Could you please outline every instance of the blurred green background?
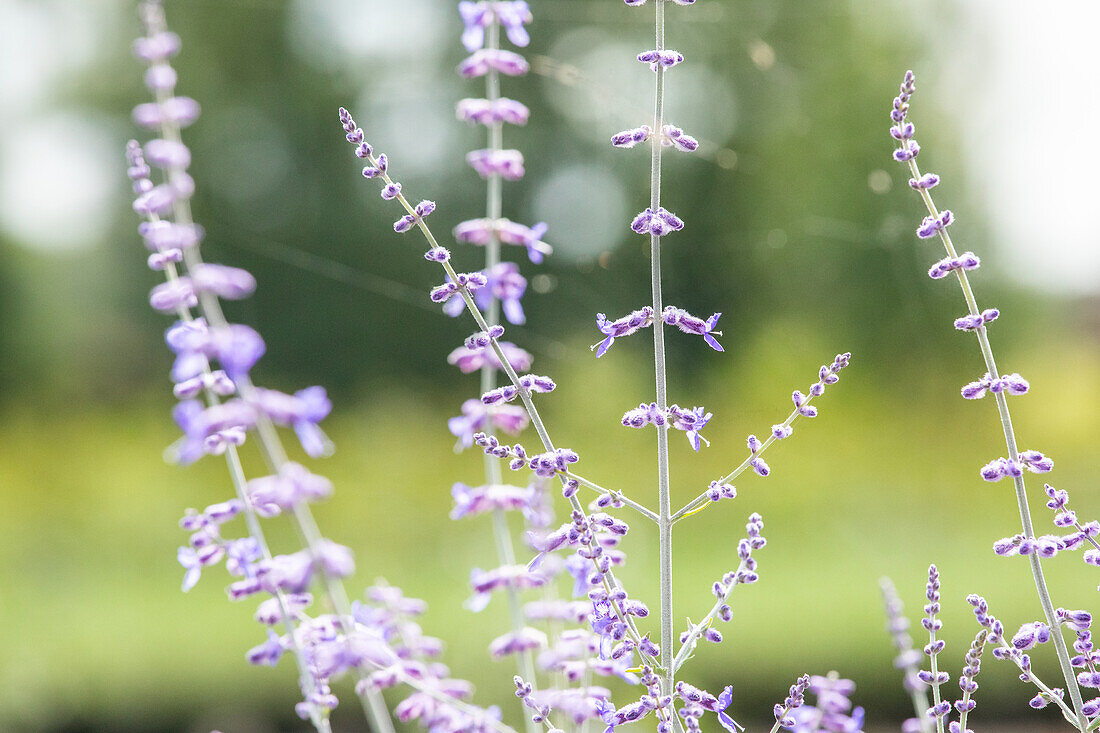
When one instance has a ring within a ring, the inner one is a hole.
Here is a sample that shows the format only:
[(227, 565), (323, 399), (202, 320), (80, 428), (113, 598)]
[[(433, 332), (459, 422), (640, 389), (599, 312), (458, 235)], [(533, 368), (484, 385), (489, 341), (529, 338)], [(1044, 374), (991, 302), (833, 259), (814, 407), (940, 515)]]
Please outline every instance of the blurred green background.
[[(983, 372), (975, 344), (949, 325), (963, 308), (957, 287), (923, 276), (940, 251), (912, 235), (922, 211), (890, 157), (887, 110), (906, 67), (921, 78), (914, 108), (925, 167), (944, 175), (936, 200), (956, 211), (955, 239), (987, 260), (973, 279), (982, 303), (1005, 314), (992, 333), (1001, 367), (1029, 377), (1033, 394), (1012, 403), (1021, 443), (1056, 458), (1055, 485), (1068, 489), (1083, 518), (1100, 514), (1095, 488), (1100, 374), (1097, 244), (1086, 197), (1095, 196), (1095, 157), (1057, 125), (1088, 117), (1073, 74), (1095, 67), (1096, 47), (1079, 41), (1096, 9), (1079, 2), (1036, 18), (989, 3), (715, 0), (670, 10), (668, 43), (689, 57), (670, 77), (669, 119), (703, 141), (698, 156), (668, 155), (664, 200), (689, 226), (666, 242), (665, 299), (702, 315), (722, 310), (724, 356), (693, 339), (670, 333), (670, 399), (714, 411), (709, 448), (695, 456), (681, 438), (673, 443), (674, 506), (741, 461), (746, 433), (766, 433), (836, 351), (853, 351), (853, 365), (820, 402), (822, 414), (769, 453), (772, 476), (742, 480), (739, 497), (676, 527), (676, 616), (699, 618), (710, 606), (709, 584), (732, 566), (747, 514), (762, 512), (769, 544), (759, 555), (762, 583), (737, 591), (726, 643), (703, 650), (684, 673), (710, 690), (734, 684), (736, 718), (761, 723), (797, 674), (837, 670), (854, 680), (873, 724), (890, 726), (909, 714), (878, 601), (878, 577), (892, 575), (910, 609), (919, 609), (928, 562), (941, 565), (950, 669), (954, 675), (975, 628), (963, 597), (979, 591), (1010, 627), (1039, 616), (1026, 563), (992, 556), (991, 542), (1019, 528), (1010, 487), (981, 482), (976, 469), (1004, 451), (992, 402), (963, 403), (956, 390)], [(225, 499), (231, 487), (217, 458), (183, 470), (163, 463), (160, 452), (175, 439), (161, 319), (144, 305), (152, 284), (129, 207), (122, 155), (132, 105), (147, 98), (127, 45), (139, 29), (132, 4), (115, 0), (0, 0), (0, 492), (0, 729), (24, 731), (297, 731), (293, 668), (248, 669), (242, 653), (263, 639), (249, 604), (227, 605), (219, 570), (184, 597), (175, 556), (181, 510)], [(478, 686), (477, 702), (510, 704), (512, 662), (490, 663), (485, 645), (507, 625), (502, 599), (477, 616), (461, 608), (470, 567), (495, 565), (486, 520), (448, 521), (451, 482), (479, 483), (480, 457), (454, 453), (444, 422), (478, 386), (443, 363), (471, 326), (440, 316), (425, 294), (438, 275), (420, 259), (420, 244), (392, 236), (394, 213), (361, 178), (336, 123), (336, 106), (348, 105), (411, 194), (437, 200), (436, 232), (483, 211), (484, 185), (462, 162), (484, 133), (453, 121), (453, 103), (482, 89), (451, 73), (462, 56), (455, 4), (441, 0), (168, 1), (169, 24), (184, 38), (179, 91), (201, 100), (204, 116), (184, 137), (194, 150), (195, 216), (207, 228), (206, 258), (250, 268), (261, 282), (256, 296), (228, 310), (264, 333), (270, 351), (255, 372), (260, 383), (290, 391), (315, 382), (330, 388), (336, 407), (326, 426), (338, 452), (311, 467), (336, 481), (336, 497), (316, 510), (325, 533), (357, 551), (353, 595), (379, 576), (430, 602), (425, 629), (448, 640), (447, 663)], [(652, 434), (621, 429), (620, 414), (652, 394), (649, 340), (624, 339), (596, 363), (594, 312), (620, 315), (647, 302), (649, 255), (625, 225), (648, 197), (647, 156), (609, 149), (608, 136), (648, 119), (651, 77), (631, 56), (649, 44), (651, 13), (597, 0), (533, 0), (532, 75), (505, 82), (505, 93), (532, 107), (532, 123), (505, 136), (526, 155), (528, 177), (506, 187), (505, 214), (520, 222), (548, 221), (556, 254), (538, 269), (526, 262), (528, 325), (508, 330), (560, 387), (539, 403), (557, 443), (581, 452), (581, 473), (653, 505)], [(1034, 726), (1053, 717), (1027, 710), (1028, 691), (1005, 665), (986, 663), (975, 723), (997, 730), (1019, 715)], [(629, 516), (627, 588), (656, 608), (656, 535)], [(1072, 554), (1047, 565), (1056, 604), (1088, 608), (1097, 576)], [(1019, 34), (1028, 34), (1029, 77), (1006, 64)], [(1051, 529), (1037, 481), (1030, 481), (1036, 526)], [(335, 714), (338, 730), (364, 730), (350, 703)], [(459, 269), (476, 268), (481, 251), (455, 248)], [(1058, 674), (1045, 648), (1035, 664), (1050, 684)], [(278, 548), (294, 547), (286, 527), (271, 522)]]

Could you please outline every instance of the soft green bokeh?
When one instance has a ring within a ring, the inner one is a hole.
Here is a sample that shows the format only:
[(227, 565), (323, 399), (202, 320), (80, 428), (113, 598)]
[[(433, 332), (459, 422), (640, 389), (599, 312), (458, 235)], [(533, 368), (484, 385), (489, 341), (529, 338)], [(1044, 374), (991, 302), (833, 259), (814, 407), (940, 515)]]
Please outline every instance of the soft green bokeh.
[[(886, 113), (900, 75), (911, 64), (928, 70), (915, 106), (926, 165), (945, 176), (937, 197), (958, 212), (957, 239), (987, 262), (974, 279), (981, 303), (1003, 309), (992, 335), (1002, 369), (1029, 377), (1033, 394), (1011, 401), (1022, 446), (1049, 453), (1082, 518), (1100, 515), (1095, 493), (1100, 367), (1094, 302), (1020, 290), (1005, 274), (967, 185), (951, 112), (935, 101), (950, 73), (895, 16), (900, 3), (717, 1), (677, 14), (668, 42), (691, 52), (670, 86), (672, 119), (703, 140), (699, 156), (669, 156), (665, 181), (667, 206), (689, 222), (665, 247), (666, 299), (703, 316), (721, 309), (724, 356), (677, 332), (670, 333), (670, 398), (715, 412), (699, 456), (677, 435), (672, 454), (674, 505), (683, 504), (743, 458), (746, 433), (763, 434), (788, 414), (790, 390), (808, 388), (820, 363), (851, 349), (853, 364), (819, 402), (823, 414), (769, 452), (770, 478), (742, 477), (738, 497), (676, 527), (675, 615), (699, 619), (711, 606), (710, 584), (731, 566), (749, 512), (766, 518), (760, 585), (738, 589), (724, 645), (702, 649), (684, 672), (710, 690), (733, 684), (738, 719), (761, 721), (799, 673), (837, 670), (855, 680), (871, 720), (890, 724), (909, 713), (879, 609), (878, 578), (893, 576), (909, 609), (919, 611), (929, 561), (942, 568), (948, 664), (954, 675), (975, 628), (963, 597), (979, 591), (1010, 627), (1040, 614), (1025, 562), (993, 557), (990, 544), (1020, 527), (1012, 490), (980, 481), (977, 467), (1004, 451), (993, 405), (959, 400), (956, 390), (984, 370), (972, 338), (949, 327), (963, 307), (956, 287), (923, 276), (939, 250), (911, 236), (921, 209), (891, 162)], [(479, 483), (480, 455), (455, 453), (444, 423), (478, 387), (443, 363), (472, 327), (440, 316), (424, 294), (439, 278), (419, 257), (420, 245), (389, 231), (396, 214), (363, 182), (335, 123), (336, 105), (350, 105), (376, 145), (390, 153), (408, 192), (438, 200), (432, 223), (440, 234), (483, 209), (484, 186), (461, 162), (482, 133), (450, 121), (453, 102), (480, 89), (453, 76), (460, 30), (450, 1), (168, 2), (171, 24), (184, 38), (180, 90), (201, 100), (205, 117), (185, 135), (195, 154), (196, 216), (207, 228), (207, 257), (256, 271), (261, 289), (229, 312), (263, 331), (270, 352), (255, 372), (259, 383), (290, 390), (316, 382), (331, 387), (337, 409), (326, 424), (338, 453), (310, 466), (335, 480), (336, 496), (316, 509), (325, 534), (354, 548), (359, 566), (352, 594), (380, 576), (431, 603), (424, 627), (448, 641), (447, 664), (478, 685), (478, 703), (501, 703), (512, 722), (511, 662), (490, 662), (485, 645), (508, 625), (501, 598), (477, 616), (462, 608), (470, 568), (497, 564), (486, 519), (448, 521), (452, 482)], [(250, 603), (227, 604), (221, 569), (182, 596), (174, 549), (187, 537), (175, 525), (183, 509), (226, 499), (231, 489), (219, 458), (183, 470), (164, 464), (160, 452), (174, 440), (160, 318), (143, 306), (152, 283), (128, 208), (121, 158), (129, 106), (146, 98), (125, 48), (137, 28), (126, 2), (16, 2), (10, 8), (56, 21), (58, 47), (71, 36), (92, 43), (55, 56), (78, 66), (47, 81), (19, 125), (47, 121), (73, 132), (53, 151), (63, 158), (111, 142), (107, 185), (118, 212), (80, 248), (51, 250), (0, 227), (0, 492), (0, 729), (24, 731), (260, 731), (292, 729), (296, 689), (292, 667), (248, 669), (243, 652), (263, 639)], [(623, 411), (652, 397), (651, 352), (647, 335), (621, 340), (598, 362), (590, 352), (593, 313), (623, 314), (647, 301), (649, 262), (625, 224), (647, 197), (647, 156), (607, 149), (608, 135), (646, 119), (650, 78), (629, 56), (650, 41), (649, 14), (632, 14), (609, 0), (534, 0), (533, 75), (506, 82), (506, 93), (532, 105), (532, 123), (506, 137), (526, 154), (528, 178), (507, 188), (505, 211), (519, 222), (547, 217), (558, 252), (542, 269), (521, 263), (532, 283), (526, 325), (508, 332), (560, 386), (538, 402), (557, 443), (581, 452), (580, 473), (653, 505), (653, 434), (619, 427)], [(1051, 719), (1025, 709), (1029, 692), (1003, 664), (985, 665), (976, 723)], [(627, 512), (625, 584), (656, 611), (656, 537)], [(1089, 608), (1098, 578), (1074, 555), (1046, 564), (1057, 605)], [(348, 694), (336, 717), (338, 730), (364, 730)], [(1037, 527), (1051, 528), (1037, 479), (1030, 494)], [(277, 550), (297, 547), (288, 526), (269, 522)], [(1035, 654), (1041, 676), (1056, 685), (1051, 653)], [(455, 248), (459, 269), (476, 268), (480, 252)], [(263, 471), (254, 451), (245, 450), (250, 476)], [(937, 5), (928, 17), (952, 19), (952, 5)]]

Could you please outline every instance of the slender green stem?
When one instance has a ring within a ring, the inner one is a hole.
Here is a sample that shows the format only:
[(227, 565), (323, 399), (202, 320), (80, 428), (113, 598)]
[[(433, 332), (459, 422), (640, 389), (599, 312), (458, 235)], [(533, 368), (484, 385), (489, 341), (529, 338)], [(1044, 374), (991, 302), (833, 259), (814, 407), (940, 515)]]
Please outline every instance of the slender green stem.
[[(1037, 592), (1046, 621), (1052, 632), (1052, 637), (1059, 663), (1074, 710), (1078, 728), (1083, 731), (1088, 723), (1082, 711), (1083, 702), (1081, 692), (1070, 662), (1070, 656), (1058, 622), (1055, 616), (1053, 603), (1044, 576), (1038, 553), (1032, 553), (1028, 558)], [(999, 392), (993, 395), (999, 416), (1010, 461), (1019, 464), (1017, 443), (1005, 393)], [(1035, 537), (1023, 475), (1013, 477), (1014, 486), (1023, 533), (1028, 538)], [(999, 374), (989, 340), (987, 327), (983, 323), (975, 331), (987, 372), (995, 380)], [(974, 293), (965, 271), (960, 268), (955, 271), (970, 314), (977, 317), (980, 313)], [(940, 214), (927, 188), (920, 188), (919, 192), (930, 215), (938, 218)], [(958, 256), (950, 236), (945, 228), (940, 228), (938, 232), (948, 256), (953, 258)], [(914, 181), (922, 177), (915, 160), (910, 158), (908, 165)]]

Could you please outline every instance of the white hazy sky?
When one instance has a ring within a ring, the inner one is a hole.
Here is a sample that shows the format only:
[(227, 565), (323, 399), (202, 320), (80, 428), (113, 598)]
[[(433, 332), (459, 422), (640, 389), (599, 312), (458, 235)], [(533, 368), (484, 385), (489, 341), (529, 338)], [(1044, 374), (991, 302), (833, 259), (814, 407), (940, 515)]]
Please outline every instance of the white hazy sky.
[(1088, 132), (1100, 117), (1100, 37), (1100, 3), (1095, 0), (1056, 0), (1040, 3), (1017, 0), (953, 0), (964, 28), (930, 28), (929, 41), (941, 54), (937, 82), (946, 94), (943, 106), (960, 127), (971, 186), (981, 200), (1014, 278), (1047, 290), (1087, 294), (1100, 293), (1100, 187), (1100, 141)]

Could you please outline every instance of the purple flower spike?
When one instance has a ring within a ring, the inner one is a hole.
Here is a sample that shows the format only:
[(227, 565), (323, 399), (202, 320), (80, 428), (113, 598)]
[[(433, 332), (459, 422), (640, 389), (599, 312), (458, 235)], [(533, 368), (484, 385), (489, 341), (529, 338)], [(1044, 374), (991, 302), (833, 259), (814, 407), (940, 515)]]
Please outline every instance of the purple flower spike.
[(672, 306), (667, 306), (662, 313), (662, 320), (668, 325), (678, 327), (682, 332), (703, 336), (705, 342), (715, 350), (723, 353), (723, 347), (714, 339), (713, 335), (723, 335), (718, 331), (713, 331), (722, 313), (715, 313), (705, 321), (688, 313), (686, 310)]

